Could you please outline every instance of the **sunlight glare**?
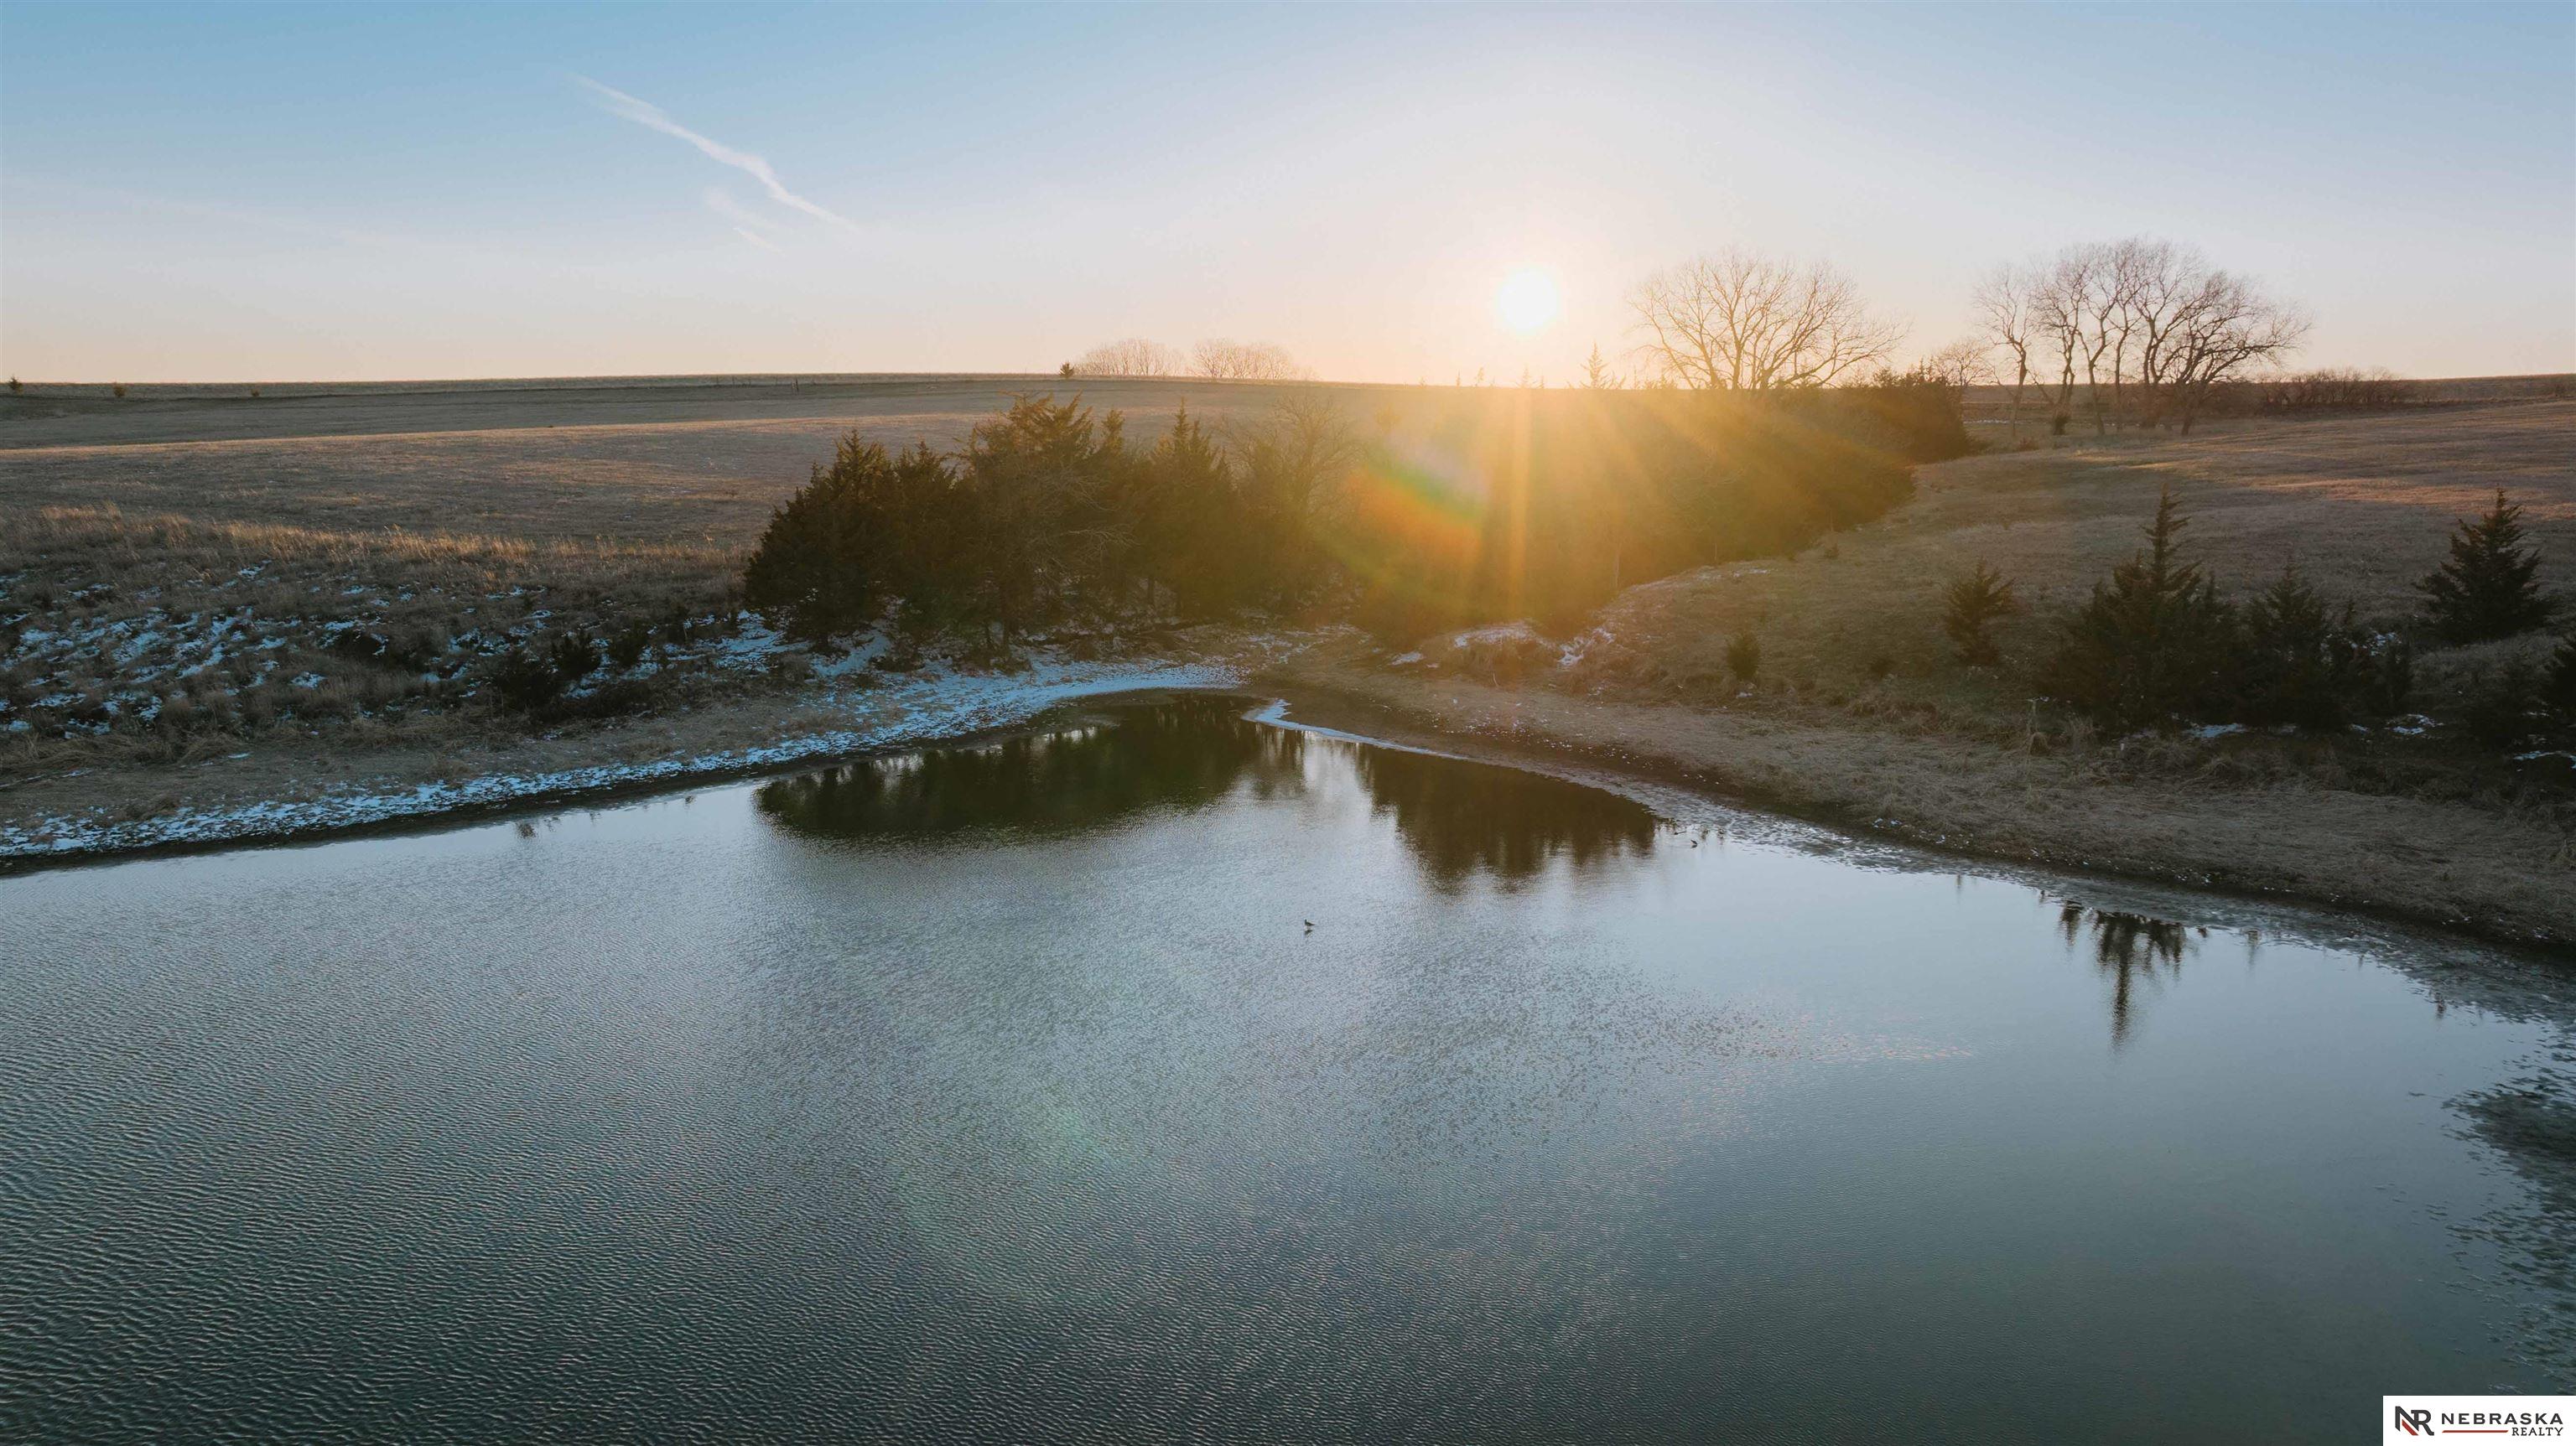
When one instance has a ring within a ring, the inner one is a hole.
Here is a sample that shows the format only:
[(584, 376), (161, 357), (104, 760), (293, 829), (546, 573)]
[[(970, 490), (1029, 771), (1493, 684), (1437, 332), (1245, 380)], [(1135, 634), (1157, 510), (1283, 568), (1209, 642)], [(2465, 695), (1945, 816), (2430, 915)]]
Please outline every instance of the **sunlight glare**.
[(1553, 277), (1543, 270), (1530, 268), (1516, 271), (1505, 278), (1497, 293), (1497, 309), (1507, 328), (1520, 335), (1528, 335), (1543, 329), (1557, 318), (1560, 308), (1559, 293)]

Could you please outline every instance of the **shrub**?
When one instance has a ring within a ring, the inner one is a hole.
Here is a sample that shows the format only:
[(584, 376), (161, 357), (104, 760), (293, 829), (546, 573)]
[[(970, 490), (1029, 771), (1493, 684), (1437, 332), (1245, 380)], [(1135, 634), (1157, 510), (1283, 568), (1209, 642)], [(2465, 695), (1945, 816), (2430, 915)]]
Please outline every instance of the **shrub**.
[(2545, 710), (2541, 677), (2526, 660), (2515, 658), (2487, 673), (2470, 691), (2461, 719), (2471, 739), (2483, 745), (2498, 748), (2516, 747), (2536, 731)]
[(2362, 701), (2371, 712), (2383, 718), (2405, 712), (2414, 693), (2414, 648), (2402, 638), (2388, 637), (2373, 646)]
[(2311, 730), (2336, 727), (2346, 722), (2368, 694), (2373, 657), (2347, 606), (2338, 617), (2292, 564), (2244, 609), (2241, 660), (2234, 711), (2235, 720), (2255, 724), (2288, 724)]
[(382, 635), (371, 631), (353, 628), (342, 631), (332, 636), (324, 648), (326, 652), (354, 662), (373, 664), (380, 662), (389, 641)]
[(2462, 644), (2504, 637), (2547, 624), (2556, 604), (2541, 594), (2536, 582), (2538, 552), (2524, 545), (2519, 506), (2510, 504), (2500, 488), (2492, 507), (2477, 520), (2460, 519), (2451, 538), (2449, 555), (2442, 565), (2417, 584), (2426, 596), (2431, 623), (2445, 640)]
[(652, 629), (642, 622), (630, 622), (611, 637), (606, 645), (606, 655), (610, 664), (622, 670), (634, 667), (642, 658), (650, 643)]
[(120, 382), (111, 384), (111, 392), (113, 397), (120, 399), (127, 397), (128, 389), (126, 385)]
[(564, 691), (567, 681), (551, 663), (519, 647), (513, 647), (502, 656), (492, 673), (492, 682), (501, 701), (505, 706), (524, 712), (531, 712), (550, 704)]
[(7, 382), (7, 386), (10, 393), (19, 394), (23, 392), (23, 384), (20, 379), (12, 375)]
[(584, 695), (556, 699), (534, 711), (542, 721), (577, 720), (592, 721), (634, 714), (648, 710), (654, 699), (653, 689), (644, 681), (621, 679), (603, 683)]
[(2096, 585), (2088, 604), (2068, 623), (2050, 680), (2060, 697), (2110, 726), (2131, 729), (2210, 703), (2216, 695), (2233, 641), (2233, 617), (2199, 564), (2182, 560), (2179, 535), (2188, 524), (2168, 487), (2161, 495), (2154, 519), (2147, 529), (2148, 547)]
[(596, 638), (586, 627), (558, 635), (547, 650), (547, 662), (565, 686), (578, 681), (597, 669), (600, 662), (600, 648)]
[(1991, 665), (1999, 660), (1999, 652), (1985, 630), (1995, 621), (2023, 609), (2011, 582), (1985, 561), (1979, 560), (1969, 573), (1954, 580), (1946, 589), (1942, 628), (1963, 662), (1973, 666)]
[(1836, 387), (1822, 394), (1854, 420), (1846, 426), (1858, 439), (1912, 462), (1934, 462), (1970, 455), (1979, 449), (1966, 433), (1961, 405), (1962, 389), (1926, 371), (1897, 372), (1882, 370), (1869, 385)]
[(1724, 649), (1724, 662), (1729, 672), (1740, 682), (1750, 683), (1756, 676), (1760, 666), (1762, 650), (1758, 637), (1748, 630), (1740, 632), (1731, 637)]
[(2406, 405), (2417, 399), (2419, 389), (2383, 369), (2314, 369), (2257, 386), (2254, 403), (2265, 410), (2290, 413), (2386, 410)]
[(2576, 730), (2576, 633), (2560, 638), (2549, 659), (2539, 671), (2536, 687), (2536, 701), (2557, 728)]

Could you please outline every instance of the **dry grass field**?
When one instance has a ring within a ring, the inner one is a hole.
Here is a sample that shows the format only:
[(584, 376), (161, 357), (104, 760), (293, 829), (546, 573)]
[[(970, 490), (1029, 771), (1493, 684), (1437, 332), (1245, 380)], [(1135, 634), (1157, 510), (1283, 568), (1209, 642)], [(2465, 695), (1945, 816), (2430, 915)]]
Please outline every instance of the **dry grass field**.
[[(750, 746), (784, 731), (848, 723), (815, 713), (804, 650), (775, 648), (732, 605), (742, 561), (772, 512), (851, 429), (888, 443), (953, 446), (1018, 390), (1068, 390), (1059, 379), (977, 377), (847, 381), (307, 388), (137, 387), (120, 399), (99, 386), (0, 396), (0, 826), (72, 817), (133, 821), (188, 807), (301, 797), (362, 780), (382, 786)], [(584, 632), (610, 650), (608, 673), (644, 716), (534, 727), (477, 696), (500, 653)], [(1180, 406), (1216, 425), (1269, 408), (1278, 390), (1257, 384), (1088, 380), (1077, 389), (1096, 406), (1125, 409), (1138, 431), (1164, 425)], [(1353, 408), (1384, 408), (1388, 397), (1352, 388)]]
[[(2414, 583), (2440, 561), (2453, 520), (2483, 511), (2499, 487), (2524, 507), (2524, 525), (2543, 553), (2542, 586), (2576, 591), (2576, 401), (2366, 417), (2225, 424), (2189, 438), (2140, 436), (2077, 440), (2061, 448), (1994, 453), (1920, 469), (1915, 502), (1791, 559), (1703, 570), (1632, 591), (1607, 618), (1613, 635), (1670, 679), (1713, 686), (1726, 639), (1747, 630), (1762, 640), (1765, 672), (1803, 692), (1848, 699), (1873, 690), (1887, 702), (1939, 706), (1968, 721), (2005, 703), (2017, 714), (2030, 693), (2027, 672), (2047, 655), (2058, 619), (2087, 596), (2095, 580), (2136, 551), (2161, 489), (2169, 485), (2192, 520), (2184, 541), (2227, 589), (2246, 593), (2271, 581), (2293, 560), (2334, 601), (2352, 603), (2364, 624), (2397, 628), (2421, 611)], [(2008, 575), (2030, 611), (1997, 627), (2006, 665), (1990, 672), (1958, 666), (1939, 630), (1942, 587), (1979, 560)], [(2475, 649), (2428, 649), (2418, 667), (2428, 712), (2498, 654), (2546, 652), (2551, 639), (2538, 634)]]
[[(1067, 390), (1053, 378), (908, 378), (871, 381), (360, 390), (346, 395), (40, 395), (0, 400), (0, 823), (77, 812), (134, 819), (209, 801), (309, 795), (359, 777), (398, 783), (481, 771), (657, 756), (816, 723), (804, 656), (755, 646), (730, 601), (742, 560), (769, 515), (844, 432), (950, 447), (1015, 390)], [(2342, 899), (2519, 937), (2576, 938), (2576, 816), (2564, 759), (2517, 764), (2461, 746), (2443, 721), (2487, 669), (2550, 646), (2546, 636), (2422, 654), (2416, 704), (2437, 722), (2328, 740), (2257, 735), (2107, 739), (2032, 704), (2055, 621), (2131, 550), (2159, 489), (2171, 484), (2194, 519), (2187, 540), (2233, 591), (2261, 585), (2291, 559), (2369, 622), (2402, 625), (2452, 523), (2503, 488), (2523, 504), (2552, 588), (2576, 592), (2576, 404), (2537, 396), (2368, 417), (2220, 422), (2193, 436), (2079, 436), (1922, 469), (1914, 502), (1794, 557), (1708, 568), (1631, 589), (1513, 687), (1429, 642), (1431, 673), (1354, 646), (1292, 666), (1284, 686), (1389, 705), (1420, 724), (1534, 737), (1632, 758), (1783, 809), (1985, 852)], [(627, 672), (654, 685), (649, 717), (535, 731), (459, 701), (472, 667), (520, 641), (581, 629), (636, 649)], [(1937, 631), (1943, 584), (1979, 559), (2009, 574), (2032, 610), (2002, 626), (2003, 667), (1970, 670)], [(1278, 389), (1245, 384), (1087, 380), (1078, 390), (1148, 432), (1180, 406), (1219, 425), (1270, 406)], [(1340, 388), (1354, 414), (1380, 428), (1455, 401), (1448, 389)], [(1759, 637), (1764, 660), (1751, 685), (1728, 674), (1723, 649), (1740, 632)]]
[[(643, 633), (661, 701), (691, 703), (741, 695), (764, 681), (723, 652), (739, 622), (729, 601), (744, 558), (774, 508), (850, 429), (887, 442), (953, 446), (1015, 390), (1061, 382), (980, 378), (842, 384), (525, 388), (271, 396), (37, 394), (0, 400), (0, 775), (46, 774), (100, 762), (189, 762), (228, 750), (231, 733), (291, 723), (298, 731), (430, 739), (488, 728), (437, 706), (465, 683), (465, 670), (517, 640), (585, 629), (603, 641)], [(1183, 405), (1217, 423), (1270, 405), (1273, 388), (1232, 384), (1091, 381), (1083, 395), (1152, 428)], [(175, 708), (212, 728), (136, 730)]]
[[(1306, 659), (1284, 681), (1455, 732), (1612, 754), (1788, 811), (1964, 850), (2342, 901), (2516, 938), (2576, 939), (2576, 763), (2561, 753), (2518, 762), (2460, 739), (2457, 715), (2470, 689), (2509, 657), (2540, 658), (2556, 643), (2548, 633), (2420, 655), (2415, 706), (2431, 716), (2328, 739), (2235, 732), (2106, 738), (2037, 704), (2057, 624), (2109, 567), (2136, 551), (2160, 490), (2170, 484), (2193, 519), (2186, 541), (2230, 591), (2262, 585), (2293, 556), (2322, 589), (2377, 626), (2402, 626), (2420, 610), (2412, 584), (2438, 561), (2454, 518), (2481, 510), (2500, 486), (2523, 505), (2548, 588), (2576, 594), (2576, 403), (2545, 401), (2342, 419), (2230, 423), (2190, 437), (2128, 436), (1974, 457), (1921, 469), (1915, 502), (1793, 557), (1706, 568), (1631, 589), (1601, 613), (1596, 634), (1521, 647), (1525, 672), (1499, 667), (1491, 645), (1424, 641), (1425, 663), (1391, 667), (1383, 655)], [(1967, 668), (1938, 631), (1943, 585), (1980, 559), (2008, 574), (2031, 610), (1999, 629), (2003, 666)], [(1760, 640), (1762, 661), (1750, 684), (1728, 672), (1726, 644), (1745, 632)]]

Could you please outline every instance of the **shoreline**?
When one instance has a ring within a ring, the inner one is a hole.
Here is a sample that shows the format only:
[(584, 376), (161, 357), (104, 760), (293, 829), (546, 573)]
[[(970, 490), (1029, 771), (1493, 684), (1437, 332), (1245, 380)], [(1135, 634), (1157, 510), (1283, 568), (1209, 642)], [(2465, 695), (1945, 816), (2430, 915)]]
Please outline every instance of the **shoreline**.
[[(2286, 863), (2268, 871), (2249, 867), (2233, 845), (2251, 839), (2256, 850), (2296, 859), (2319, 826), (2437, 807), (2369, 794), (2346, 794), (2324, 816), (2288, 816), (2260, 793), (2197, 792), (2150, 785), (2090, 785), (2091, 800), (2113, 818), (2081, 816), (2071, 807), (2050, 817), (2054, 827), (1994, 829), (1965, 809), (1942, 811), (1919, 799), (1903, 810), (1866, 803), (1839, 780), (1801, 775), (1797, 766), (1818, 743), (1850, 749), (1854, 734), (1788, 737), (1797, 727), (1779, 720), (1530, 690), (1499, 689), (1451, 677), (1436, 682), (1389, 677), (1344, 660), (1297, 658), (1255, 676), (1252, 686), (1285, 700), (1297, 721), (1327, 732), (1573, 777), (1605, 775), (1671, 789), (1764, 819), (1823, 832), (1859, 852), (1875, 847), (1959, 860), (1987, 872), (2029, 872), (2108, 885), (2127, 884), (2351, 918), (2566, 960), (2576, 955), (2576, 868), (2535, 861), (2487, 866), (2464, 879), (2432, 864), (2414, 866), (2412, 891), (2389, 884), (2404, 867), (2330, 888)], [(1859, 734), (1883, 753), (1938, 750), (1960, 789), (1989, 795), (2032, 788), (2030, 760), (1957, 740)], [(1861, 761), (1860, 791), (1887, 787)], [(2423, 882), (2423, 869), (2444, 873), (2437, 887)], [(2142, 838), (2117, 836), (2135, 823)], [(2037, 789), (2063, 789), (2044, 777)]]
[[(867, 725), (797, 733), (765, 743), (645, 761), (490, 774), (399, 789), (337, 784), (314, 799), (185, 808), (158, 818), (105, 823), (60, 822), (49, 836), (28, 823), (0, 827), (0, 877), (243, 848), (283, 847), (450, 827), (526, 811), (618, 802), (1016, 732), (1069, 705), (1133, 703), (1184, 692), (1241, 695), (1260, 722), (1326, 737), (1522, 769), (1632, 796), (1668, 815), (1684, 800), (1756, 822), (1759, 842), (1830, 850), (1861, 866), (1920, 866), (1924, 860), (1956, 859), (1964, 870), (2033, 885), (2079, 882), (2115, 895), (2123, 888), (2183, 893), (2303, 916), (2307, 930), (2343, 919), (2339, 933), (2372, 938), (2381, 926), (2564, 960), (2576, 952), (2567, 935), (2502, 928), (2467, 914), (2253, 883), (2200, 871), (2065, 858), (1748, 788), (1718, 760), (1688, 757), (1632, 731), (1612, 742), (1529, 717), (1520, 705), (1538, 698), (1445, 679), (1439, 689), (1455, 695), (1447, 709), (1400, 695), (1402, 681), (1362, 673), (1349, 659), (1284, 658), (1039, 665), (1023, 675), (925, 680), (907, 706)], [(1556, 706), (1607, 714), (1622, 705), (1544, 694)], [(1476, 704), (1511, 706), (1505, 721), (1468, 711), (1466, 692), (1485, 694)], [(1629, 705), (1627, 711), (1660, 714), (1657, 705)]]
[(1029, 672), (1059, 676), (927, 680), (889, 716), (861, 726), (809, 731), (768, 742), (651, 760), (481, 774), (464, 780), (422, 782), (406, 788), (337, 784), (316, 798), (188, 807), (154, 818), (98, 822), (54, 816), (0, 827), (0, 877), (52, 868), (219, 849), (310, 842), (378, 830), (437, 826), (445, 821), (596, 799), (625, 797), (828, 764), (908, 748), (959, 742), (1025, 725), (1066, 703), (1184, 691), (1222, 691), (1242, 687), (1247, 665), (1240, 661), (1149, 661), (1096, 666), (1043, 663)]

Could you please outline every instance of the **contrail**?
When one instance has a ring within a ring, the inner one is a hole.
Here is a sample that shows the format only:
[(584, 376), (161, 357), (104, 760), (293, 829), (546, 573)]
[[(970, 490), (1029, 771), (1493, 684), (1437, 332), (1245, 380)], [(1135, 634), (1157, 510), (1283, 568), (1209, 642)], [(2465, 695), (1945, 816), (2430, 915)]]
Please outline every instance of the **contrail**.
[(732, 225), (738, 234), (757, 247), (774, 252), (782, 249), (757, 229), (767, 223), (738, 204), (723, 187), (709, 187), (703, 195), (709, 208)]
[(604, 110), (645, 127), (684, 140), (710, 158), (751, 175), (775, 201), (854, 234), (864, 231), (858, 224), (786, 188), (768, 162), (761, 156), (733, 148), (676, 123), (658, 106), (575, 73), (571, 78), (596, 96)]

